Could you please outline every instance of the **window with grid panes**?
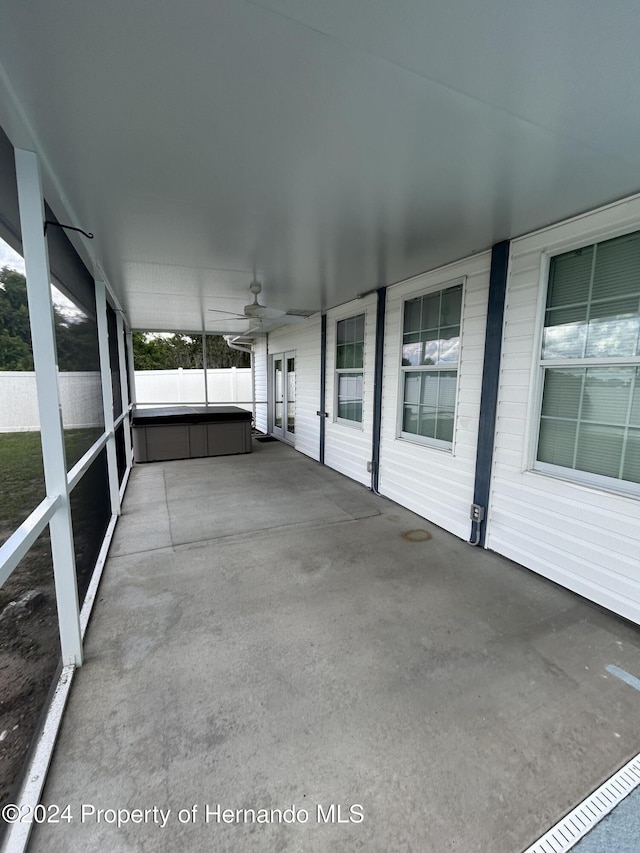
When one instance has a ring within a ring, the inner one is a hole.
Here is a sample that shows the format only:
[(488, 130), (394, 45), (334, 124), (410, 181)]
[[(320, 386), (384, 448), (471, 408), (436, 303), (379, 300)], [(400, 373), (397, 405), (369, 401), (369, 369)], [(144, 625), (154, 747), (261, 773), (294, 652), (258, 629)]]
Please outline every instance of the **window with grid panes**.
[(551, 258), (542, 348), (543, 391), (535, 468), (566, 474), (572, 478), (640, 492), (640, 316), (640, 231)]
[(356, 424), (362, 423), (363, 378), (364, 368), (364, 348), (365, 314), (338, 321), (336, 327), (336, 420), (350, 422)]
[(459, 284), (439, 291), (405, 301), (403, 327), (401, 381), (402, 405), (400, 435), (405, 438), (444, 447), (451, 447), (453, 440), (459, 354), (463, 285)]

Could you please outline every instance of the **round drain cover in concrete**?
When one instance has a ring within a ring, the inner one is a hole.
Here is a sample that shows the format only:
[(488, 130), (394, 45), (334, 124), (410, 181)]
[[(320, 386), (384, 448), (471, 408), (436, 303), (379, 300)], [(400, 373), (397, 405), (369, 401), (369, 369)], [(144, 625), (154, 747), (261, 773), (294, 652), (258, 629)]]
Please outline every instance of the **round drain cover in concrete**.
[(427, 531), (423, 529), (417, 529), (415, 530), (410, 530), (406, 531), (401, 534), (404, 539), (411, 542), (426, 542), (432, 538), (431, 534)]

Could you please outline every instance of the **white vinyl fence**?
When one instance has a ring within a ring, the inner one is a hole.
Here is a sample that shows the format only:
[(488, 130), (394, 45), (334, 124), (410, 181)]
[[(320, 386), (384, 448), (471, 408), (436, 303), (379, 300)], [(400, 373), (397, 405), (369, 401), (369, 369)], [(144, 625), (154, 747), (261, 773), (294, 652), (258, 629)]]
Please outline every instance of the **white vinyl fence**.
[[(203, 370), (179, 370), (135, 371), (136, 400), (139, 405), (177, 404), (182, 403), (205, 404)], [(35, 378), (34, 372), (0, 371), (0, 433), (40, 430)], [(103, 417), (100, 374), (96, 372), (60, 372), (59, 377), (64, 428), (82, 428), (104, 425)], [(207, 374), (208, 403), (216, 405), (232, 404), (251, 411), (253, 398), (251, 368), (208, 369)]]
[[(204, 374), (201, 369), (180, 369), (174, 370), (135, 370), (136, 405), (162, 404), (205, 404)], [(253, 395), (251, 369), (234, 367), (223, 369), (208, 369), (207, 374), (207, 399), (210, 404), (232, 404), (251, 411), (253, 403)]]
[[(104, 427), (100, 372), (86, 372), (60, 372), (59, 377), (60, 396), (64, 428)], [(0, 432), (36, 431), (40, 429), (35, 376), (35, 372), (11, 371), (0, 371)]]

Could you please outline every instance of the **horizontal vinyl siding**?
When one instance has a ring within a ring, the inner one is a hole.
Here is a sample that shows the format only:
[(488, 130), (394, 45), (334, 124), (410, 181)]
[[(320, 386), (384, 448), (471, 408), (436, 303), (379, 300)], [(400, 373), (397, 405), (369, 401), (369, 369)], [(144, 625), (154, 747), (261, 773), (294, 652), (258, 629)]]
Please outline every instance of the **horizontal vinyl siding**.
[[(462, 538), (468, 538), (470, 530), (469, 507), (473, 500), (475, 468), (489, 280), (490, 253), (483, 253), (392, 287), (387, 290), (380, 474), (379, 489), (382, 494)], [(397, 437), (403, 300), (436, 290), (466, 277), (462, 318), (460, 365), (458, 375), (458, 391), (453, 453)]]
[[(374, 386), (375, 352), (375, 334), (377, 299), (374, 294), (366, 298), (354, 301), (327, 312), (326, 410), (329, 416), (326, 420), (325, 447), (325, 464), (368, 487), (371, 481), (371, 474), (367, 472), (367, 464), (372, 457), (373, 392)], [(336, 350), (336, 321), (365, 313), (364, 384), (363, 393), (363, 424), (348, 425), (336, 421), (336, 395), (335, 374)]]
[(268, 407), (267, 403), (268, 395), (268, 372), (267, 345), (266, 336), (256, 338), (254, 345), (254, 354), (253, 356), (254, 372), (255, 425), (257, 430), (264, 433), (268, 433)]
[(532, 464), (531, 442), (539, 417), (539, 402), (533, 386), (537, 382), (540, 345), (536, 316), (543, 311), (545, 282), (541, 280), (546, 255), (559, 253), (640, 229), (640, 200), (636, 197), (513, 241), (507, 292), (494, 461), (486, 543), (487, 547), (634, 621), (640, 622), (640, 501), (633, 497), (529, 470)]
[(319, 459), (319, 419), (317, 412), (320, 407), (320, 358), (321, 314), (316, 314), (302, 323), (285, 327), (269, 334), (268, 339), (268, 354), (295, 351), (296, 358), (295, 449), (317, 460)]

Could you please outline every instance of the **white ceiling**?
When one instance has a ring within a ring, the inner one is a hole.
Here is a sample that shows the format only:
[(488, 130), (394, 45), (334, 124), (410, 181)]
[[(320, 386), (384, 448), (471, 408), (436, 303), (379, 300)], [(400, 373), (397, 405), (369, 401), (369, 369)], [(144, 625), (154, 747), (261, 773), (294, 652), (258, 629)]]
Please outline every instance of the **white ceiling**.
[(640, 9), (637, 0), (446, 0), (135, 0), (55, 0), (3, 0), (0, 36), (0, 123), (16, 146), (35, 148), (42, 154), (47, 197), (59, 218), (96, 233), (87, 249), (117, 295), (134, 328), (243, 331), (243, 322), (223, 323), (209, 308), (239, 311), (250, 299), (248, 286), (255, 273), (263, 285), (262, 302), (281, 309), (320, 310), (558, 220), (640, 190)]

